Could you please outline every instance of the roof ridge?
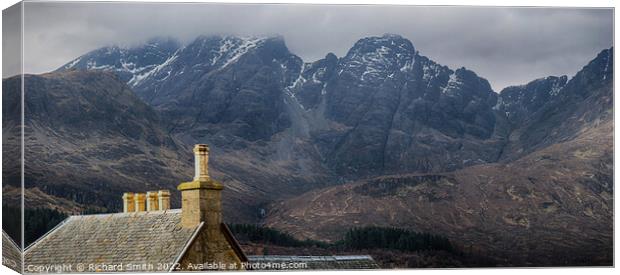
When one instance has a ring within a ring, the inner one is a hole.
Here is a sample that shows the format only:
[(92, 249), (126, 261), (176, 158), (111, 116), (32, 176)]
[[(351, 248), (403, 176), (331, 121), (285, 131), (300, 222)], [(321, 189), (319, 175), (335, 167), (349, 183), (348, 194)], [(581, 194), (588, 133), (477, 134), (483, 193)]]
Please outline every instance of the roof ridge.
[(149, 211), (129, 212), (107, 213), (102, 213), (83, 215), (72, 215), (68, 217), (70, 218), (81, 218), (102, 216), (125, 216), (138, 215), (159, 214), (168, 214), (168, 213), (172, 214), (181, 213), (182, 209), (178, 208), (176, 209), (169, 209), (165, 210)]
[(3, 230), (5, 229), (2, 229), (2, 233), (3, 237), (5, 237), (10, 243), (12, 245), (20, 250), (21, 253), (21, 248), (13, 239), (10, 235)]
[(38, 244), (44, 239), (55, 232), (56, 231), (63, 226), (68, 223), (69, 220), (72, 219), (73, 216), (69, 216), (43, 235), (39, 238), (26, 247), (25, 247), (23, 251), (24, 255), (32, 248), (33, 248)]

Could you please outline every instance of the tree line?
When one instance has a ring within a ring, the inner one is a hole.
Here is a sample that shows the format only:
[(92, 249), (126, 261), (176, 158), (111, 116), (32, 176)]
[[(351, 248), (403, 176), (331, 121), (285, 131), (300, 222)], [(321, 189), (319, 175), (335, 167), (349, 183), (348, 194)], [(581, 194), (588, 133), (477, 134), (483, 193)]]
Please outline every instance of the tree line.
[[(55, 210), (44, 208), (24, 208), (24, 247), (26, 247), (48, 232), (50, 230), (65, 219), (67, 218), (67, 215), (61, 212)], [(3, 229), (17, 244), (21, 243), (21, 208), (17, 207), (13, 207), (6, 204), (2, 206), (2, 217)]]
[(353, 228), (347, 231), (342, 241), (342, 245), (346, 248), (356, 250), (377, 248), (392, 249), (403, 251), (425, 251), (434, 250), (454, 252), (454, 248), (448, 238), (438, 235), (427, 233), (420, 233), (400, 228), (395, 228), (370, 226), (368, 227)]
[(231, 231), (238, 240), (259, 243), (263, 243), (291, 247), (325, 247), (329, 245), (323, 242), (309, 239), (303, 240), (299, 240), (289, 234), (268, 227), (264, 227), (252, 224), (229, 224), (228, 226)]
[(358, 227), (349, 229), (341, 240), (333, 243), (328, 243), (309, 239), (303, 240), (299, 240), (289, 234), (277, 230), (272, 228), (251, 224), (232, 224), (228, 226), (239, 241), (245, 241), (291, 247), (311, 247), (332, 248), (342, 250), (385, 249), (391, 249), (403, 251), (439, 251), (456, 252), (448, 238), (438, 235), (427, 233), (420, 233), (406, 229), (398, 228), (370, 226), (371, 227)]

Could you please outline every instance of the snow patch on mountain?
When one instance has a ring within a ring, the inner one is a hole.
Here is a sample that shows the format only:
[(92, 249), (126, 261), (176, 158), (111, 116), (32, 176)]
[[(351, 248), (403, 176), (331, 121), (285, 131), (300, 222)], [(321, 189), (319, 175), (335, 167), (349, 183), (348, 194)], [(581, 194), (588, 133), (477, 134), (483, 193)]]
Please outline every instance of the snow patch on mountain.
[(413, 56), (411, 60), (407, 60), (403, 66), (399, 69), (402, 72), (410, 72), (415, 64), (416, 60), (415, 56)]
[[(236, 61), (242, 56), (252, 49), (258, 46), (260, 42), (264, 40), (263, 38), (247, 38), (242, 40), (242, 42), (237, 46), (233, 48), (229, 42), (224, 43), (220, 49), (221, 53), (224, 53), (224, 51), (227, 51), (226, 57), (227, 59), (224, 63), (219, 69), (223, 69)], [(232, 48), (232, 51), (229, 50)]]
[(611, 50), (607, 50), (607, 54), (605, 68), (603, 70), (602, 76), (603, 80), (606, 80), (608, 72), (609, 72), (609, 67), (612, 61), (611, 54)]
[(426, 81), (430, 81), (432, 79), (437, 77), (441, 72), (440, 69), (442, 67), (432, 61), (430, 64), (426, 64), (422, 67), (423, 73), (422, 79)]
[(462, 83), (462, 82), (456, 74), (457, 73), (452, 73), (451, 75), (450, 73), (449, 79), (445, 86), (442, 88), (441, 92), (442, 94), (446, 94), (451, 91), (455, 89), (458, 89)]
[(63, 68), (70, 69), (74, 67), (74, 66), (80, 62), (82, 58), (80, 57), (72, 61)]
[[(127, 83), (131, 86), (134, 87), (138, 85), (143, 81), (152, 75), (161, 71), (167, 66), (176, 60), (178, 56), (179, 50), (177, 50), (172, 56), (162, 63), (147, 71), (142, 74), (134, 74), (133, 78)], [(170, 76), (171, 72), (169, 69), (167, 76), (162, 79), (158, 80), (162, 81), (166, 79)]]
[(306, 64), (304, 64), (301, 68), (295, 81), (284, 89), (285, 91), (293, 96), (294, 96), (294, 90), (302, 85), (306, 82), (306, 80), (303, 75), (303, 73), (306, 67)]
[(559, 81), (555, 81), (552, 86), (549, 92), (550, 95), (553, 96), (557, 96), (560, 92), (564, 85), (563, 83)]

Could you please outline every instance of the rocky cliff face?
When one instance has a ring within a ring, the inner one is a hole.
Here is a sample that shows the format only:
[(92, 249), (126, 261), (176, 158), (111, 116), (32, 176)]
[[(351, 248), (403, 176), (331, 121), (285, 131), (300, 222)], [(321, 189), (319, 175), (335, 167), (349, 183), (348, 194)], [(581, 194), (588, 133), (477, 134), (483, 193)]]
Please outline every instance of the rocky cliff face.
[(138, 84), (143, 76), (156, 69), (160, 65), (173, 56), (176, 51), (180, 48), (180, 44), (175, 40), (168, 38), (156, 38), (150, 40), (143, 45), (130, 48), (123, 48), (116, 46), (110, 46), (97, 49), (82, 56), (62, 66), (59, 71), (74, 69), (82, 69), (111, 71), (118, 75), (121, 80), (132, 86)]
[[(298, 73), (302, 65), (301, 59), (289, 53), (281, 37), (265, 38), (245, 38), (213, 36), (198, 38), (186, 46), (164, 52), (166, 58), (161, 58), (155, 66), (148, 65), (134, 70), (134, 74), (128, 82), (139, 97), (157, 109), (170, 120), (169, 129), (188, 139), (196, 140), (213, 135), (236, 136), (248, 141), (264, 140), (290, 126), (290, 121), (283, 113), (282, 89), (290, 83), (294, 73)], [(97, 65), (101, 63), (111, 63), (106, 55), (92, 62), (95, 66), (84, 67), (83, 61), (76, 63), (72, 62), (64, 68), (78, 68), (111, 70), (105, 65)], [(145, 47), (140, 47), (119, 51), (142, 56)], [(102, 50), (98, 50), (86, 55), (88, 57), (97, 56)]]
[[(570, 140), (580, 133), (598, 125), (603, 121), (611, 118), (613, 110), (613, 90), (611, 86), (613, 75), (613, 48), (604, 50), (600, 53), (563, 86), (563, 78), (558, 78), (554, 81), (547, 81), (548, 90), (528, 90), (523, 94), (532, 98), (525, 105), (522, 100), (511, 101), (507, 99), (513, 95), (511, 87), (505, 90), (500, 94), (501, 103), (497, 107), (508, 112), (512, 109), (515, 116), (507, 115), (508, 119), (514, 121), (506, 146), (502, 150), (501, 160), (512, 160), (537, 150), (553, 144)], [(547, 80), (553, 80), (550, 76)], [(524, 107), (514, 107), (520, 105)]]
[[(486, 143), (496, 144), (499, 140), (494, 136), (495, 116), (492, 109), (497, 97), (486, 80), (479, 77), (473, 72), (463, 68), (454, 71), (420, 55), (409, 41), (397, 35), (385, 35), (380, 37), (370, 37), (359, 40), (344, 57), (335, 64), (334, 57), (330, 55), (308, 67), (313, 75), (302, 76), (299, 87), (292, 89), (294, 95), (301, 95), (303, 108), (308, 112), (318, 112), (332, 124), (328, 127), (319, 127), (313, 134), (314, 141), (318, 144), (326, 163), (339, 174), (351, 177), (411, 171), (435, 171), (450, 170), (474, 164), (495, 161), (498, 153)], [(303, 104), (309, 99), (320, 104)], [(321, 68), (316, 68), (322, 64), (326, 65)]]
[[(512, 133), (507, 148), (506, 158), (497, 163), (476, 165), (450, 172), (384, 176), (312, 191), (290, 199), (272, 204), (266, 220), (267, 225), (308, 238), (336, 240), (351, 226), (377, 225), (403, 227), (446, 235), (466, 249), (484, 251), (502, 265), (608, 265), (612, 263), (613, 244), (613, 84), (611, 66), (612, 50), (604, 50), (569, 81), (561, 78), (549, 78), (538, 80), (524, 86), (508, 88), (501, 93), (498, 109), (515, 115), (506, 117), (512, 124)], [(555, 83), (562, 83), (563, 88), (550, 94)]]
[[(186, 142), (207, 142), (226, 152), (244, 150), (250, 147), (259, 147), (273, 152), (273, 156), (294, 155), (327, 168), (343, 178), (350, 179), (380, 174), (419, 171), (444, 171), (497, 160), (504, 137), (496, 131), (496, 115), (493, 109), (498, 99), (486, 80), (464, 68), (452, 70), (419, 54), (409, 40), (397, 35), (361, 38), (342, 59), (330, 53), (322, 60), (304, 64), (301, 59), (290, 53), (280, 37), (269, 38), (201, 37), (171, 54), (157, 66), (137, 70), (128, 82), (139, 96), (171, 120), (168, 128)], [(84, 67), (83, 57), (62, 68), (110, 69), (103, 65)], [(91, 61), (102, 49), (86, 55), (92, 64), (108, 64), (107, 55)], [(309, 145), (291, 149), (290, 140)]]
[(528, 117), (533, 113), (537, 111), (558, 95), (560, 91), (566, 84), (567, 80), (567, 76), (551, 76), (543, 78), (537, 79), (527, 84), (518, 86), (507, 87), (500, 92), (497, 105), (495, 109), (504, 113), (507, 119), (514, 125), (520, 125)]

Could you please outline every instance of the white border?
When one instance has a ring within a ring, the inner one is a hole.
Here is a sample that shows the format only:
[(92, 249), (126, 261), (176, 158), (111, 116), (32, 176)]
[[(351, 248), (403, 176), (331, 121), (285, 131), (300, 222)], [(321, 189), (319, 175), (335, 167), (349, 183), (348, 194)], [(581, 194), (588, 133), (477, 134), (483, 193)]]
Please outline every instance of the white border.
[[(439, 0), (435, 1), (429, 0), (318, 0), (246, 0), (233, 1), (229, 0), (194, 1), (164, 0), (152, 0), (149, 2), (208, 2), (231, 3), (277, 3), (308, 4), (387, 4), (410, 5), (459, 5), (482, 6), (542, 6), (573, 7), (616, 7), (616, 2), (607, 0), (591, 0), (587, 1), (581, 0), (506, 0), (502, 1), (484, 0)], [(365, 271), (371, 274), (385, 273), (400, 274), (455, 274), (494, 274), (498, 272), (505, 274), (520, 274), (526, 272), (530, 274), (560, 274), (565, 275), (591, 273), (614, 274), (615, 268), (523, 268), (516, 269), (472, 268), (455, 270), (445, 269), (438, 270), (422, 269)], [(314, 274), (324, 274), (347, 275), (359, 274), (360, 271), (318, 271)], [(14, 0), (0, 1), (0, 8), (5, 9), (19, 1)], [(5, 274), (18, 274), (5, 266), (0, 266), (0, 273)], [(614, 161), (617, 155), (615, 145), (620, 140), (614, 128)], [(618, 44), (616, 40), (617, 24), (614, 19), (614, 48)], [(614, 245), (614, 264), (618, 258), (618, 248)], [(124, 1), (114, 0), (110, 0), (106, 2), (143, 2), (145, 1), (128, 0)], [(298, 271), (287, 271), (287, 274), (303, 274)], [(614, 211), (614, 224), (618, 219), (618, 213)], [(614, 111), (614, 120), (618, 121), (618, 113)], [(614, 66), (614, 80), (618, 79), (616, 71)], [(278, 274), (275, 272), (261, 272), (261, 274)], [(239, 271), (226, 274), (244, 274)], [(616, 179), (617, 169), (614, 169), (614, 179)], [(73, 2), (78, 0), (62, 0), (66, 2)], [(615, 241), (619, 235), (615, 230)], [(617, 196), (614, 196), (614, 210)], [(157, 273), (140, 273), (144, 274), (159, 274)], [(615, 57), (613, 65), (617, 64)], [(614, 104), (616, 99), (614, 96)]]

